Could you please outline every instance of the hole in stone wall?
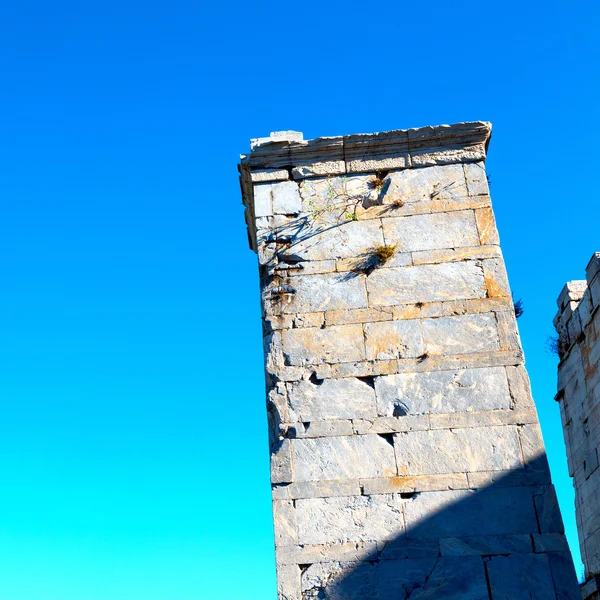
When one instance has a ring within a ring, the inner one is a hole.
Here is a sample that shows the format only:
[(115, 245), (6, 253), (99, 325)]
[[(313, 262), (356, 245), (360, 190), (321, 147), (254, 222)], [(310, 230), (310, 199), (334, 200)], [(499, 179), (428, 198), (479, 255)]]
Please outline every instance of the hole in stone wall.
[(416, 498), (419, 494), (419, 492), (403, 492), (399, 494), (402, 499), (412, 499)]
[(322, 385), (324, 381), (324, 379), (322, 379), (318, 378), (317, 373), (313, 371), (310, 376), (309, 380), (312, 384), (317, 385)]
[(394, 434), (392, 433), (379, 433), (377, 435), (393, 446), (393, 438)]
[(374, 384), (374, 377), (372, 376), (366, 376), (364, 377), (357, 377), (357, 379), (365, 383), (374, 389), (375, 385)]
[(405, 404), (400, 401), (396, 401), (394, 404), (393, 412), (392, 416), (396, 417), (400, 417), (405, 416), (408, 414), (408, 408)]

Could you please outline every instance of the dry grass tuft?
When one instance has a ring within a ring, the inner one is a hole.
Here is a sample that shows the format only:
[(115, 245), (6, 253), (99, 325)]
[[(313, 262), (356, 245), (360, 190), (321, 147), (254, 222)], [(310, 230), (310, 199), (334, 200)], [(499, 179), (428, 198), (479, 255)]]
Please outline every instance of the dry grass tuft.
[(392, 258), (396, 252), (399, 244), (391, 245), (385, 244), (374, 247), (373, 252), (377, 258), (380, 264), (384, 264)]

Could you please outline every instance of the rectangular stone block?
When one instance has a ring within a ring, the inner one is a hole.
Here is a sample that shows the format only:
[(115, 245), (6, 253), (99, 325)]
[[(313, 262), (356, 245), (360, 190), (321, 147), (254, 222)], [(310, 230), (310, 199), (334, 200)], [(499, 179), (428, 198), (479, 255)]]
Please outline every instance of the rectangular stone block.
[(303, 261), (328, 260), (335, 259), (361, 257), (368, 258), (376, 246), (383, 245), (384, 241), (380, 221), (350, 221), (342, 214), (335, 223), (322, 222), (318, 219), (314, 220), (310, 215), (302, 218), (304, 222), (299, 225), (289, 248), (289, 253)]
[(488, 245), (480, 246), (457, 248), (451, 248), (436, 250), (430, 250), (415, 252), (412, 253), (412, 264), (416, 265), (447, 262), (494, 258), (501, 256), (500, 251), (498, 246)]
[(276, 546), (284, 546), (293, 545), (298, 543), (296, 518), (296, 512), (293, 501), (289, 500), (275, 500), (273, 503), (273, 511), (275, 538)]
[(370, 385), (356, 378), (346, 378), (342, 379), (325, 379), (314, 383), (308, 379), (288, 384), (289, 406), (292, 412), (289, 422), (303, 422), (318, 421), (326, 419), (363, 419), (374, 418), (377, 413), (375, 403), (375, 391)]
[(481, 245), (491, 244), (495, 245), (499, 244), (499, 239), (494, 216), (493, 211), (491, 207), (487, 207), (474, 210)]
[(407, 204), (420, 203), (436, 200), (443, 201), (464, 197), (468, 195), (464, 173), (461, 165), (445, 165), (419, 169), (413, 169), (389, 173), (386, 179), (390, 182), (383, 199), (383, 204), (392, 204), (397, 201), (401, 201)]
[(290, 181), (283, 181), (275, 183), (258, 183), (254, 185), (255, 217), (269, 216), (276, 214), (296, 214), (301, 212), (302, 206), (298, 185), (294, 182)]
[(342, 436), (354, 435), (354, 429), (351, 420), (325, 420), (323, 421), (315, 421), (293, 424), (288, 427), (288, 436), (295, 439), (308, 438)]
[(290, 499), (316, 498), (336, 497), (349, 496), (357, 496), (361, 495), (361, 491), (358, 478), (354, 480), (340, 480), (293, 483), (287, 486), (287, 493)]
[(488, 293), (487, 295), (492, 298), (501, 297), (510, 297), (511, 294), (503, 259), (490, 259), (483, 261), (483, 269)]
[(347, 326), (335, 326), (322, 329), (312, 328), (284, 330), (282, 334), (282, 346), (285, 363), (291, 366), (297, 366), (312, 365), (322, 363), (338, 363), (365, 360), (365, 350), (363, 328), (359, 325), (349, 325)]
[(433, 355), (462, 354), (473, 352), (482, 352), (500, 349), (497, 326), (494, 313), (486, 314), (463, 315), (454, 317), (445, 317), (433, 319), (426, 319), (422, 321), (423, 337), (427, 353)]
[(394, 434), (394, 444), (399, 472), (402, 475), (419, 475), (504, 470), (522, 467), (521, 455), (516, 427), (510, 426), (497, 426), (451, 430), (438, 430), (422, 431)]
[(373, 323), (367, 323), (364, 328), (365, 336), (366, 356), (367, 360), (389, 360), (398, 358), (417, 357), (422, 355), (425, 349), (419, 320), (398, 320)]
[(377, 377), (375, 383), (378, 413), (383, 416), (394, 416), (437, 413), (447, 413), (501, 409), (510, 409), (511, 401), (504, 367), (491, 367), (487, 368), (415, 373), (406, 373)]
[(360, 484), (363, 490), (364, 495), (402, 493), (464, 489), (468, 489), (468, 483), (466, 474), (453, 474), (445, 475), (409, 476), (401, 476), (384, 478), (364, 479), (360, 479)]
[(326, 480), (352, 479), (393, 476), (397, 474), (393, 447), (384, 439), (377, 435), (366, 435), (362, 436), (306, 439), (291, 440), (294, 471), (294, 482), (300, 482)]
[(440, 550), (442, 555), (453, 556), (477, 556), (497, 554), (512, 554), (533, 553), (531, 536), (528, 534), (507, 534), (505, 535), (496, 535), (440, 538)]
[(383, 231), (386, 243), (398, 245), (400, 252), (430, 250), (446, 248), (471, 247), (479, 244), (479, 239), (474, 212), (469, 210), (452, 212), (383, 219)]
[[(300, 544), (314, 544), (381, 541), (392, 540), (404, 533), (404, 522), (401, 497), (392, 495), (333, 498), (323, 498), (296, 500), (296, 507), (298, 526), (298, 539)], [(345, 515), (342, 520), (339, 515)]]
[(464, 412), (433, 414), (429, 417), (431, 429), (450, 429), (476, 427), (483, 427), (499, 425), (517, 425), (533, 423), (537, 423), (537, 415), (535, 410), (528, 410), (518, 411), (510, 409), (506, 410), (480, 410), (469, 412)]
[(486, 296), (485, 283), (482, 268), (473, 263), (465, 262), (463, 263), (447, 263), (436, 265), (425, 265), (403, 268), (381, 268), (374, 271), (367, 279), (367, 287), (371, 306), (392, 306), (411, 303), (454, 300), (461, 299), (482, 298)]
[(463, 165), (467, 186), (468, 192), (470, 196), (483, 195), (489, 195), (489, 187), (486, 174), (485, 166), (483, 162), (476, 162), (472, 163), (467, 163)]
[(466, 537), (487, 535), (526, 534), (538, 532), (536, 516), (533, 507), (531, 488), (519, 487), (517, 488), (491, 488), (483, 490), (465, 490), (430, 492), (419, 494), (404, 505), (407, 536), (414, 539), (427, 538)]
[(493, 556), (485, 563), (493, 599), (528, 600), (534, 599), (539, 600), (556, 600), (556, 595), (546, 555), (531, 554), (512, 556)]
[(365, 283), (365, 275), (357, 274), (350, 277), (336, 273), (327, 274), (295, 276), (291, 285), (295, 291), (291, 301), (282, 305), (282, 312), (287, 313), (310, 313), (320, 311), (353, 309), (366, 308), (368, 304)]

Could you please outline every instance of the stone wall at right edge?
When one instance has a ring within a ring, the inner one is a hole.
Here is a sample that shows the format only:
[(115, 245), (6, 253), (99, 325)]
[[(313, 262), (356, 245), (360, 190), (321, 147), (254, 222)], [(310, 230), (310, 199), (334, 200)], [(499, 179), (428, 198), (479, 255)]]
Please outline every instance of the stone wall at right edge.
[(600, 439), (600, 253), (594, 253), (586, 269), (586, 280), (567, 282), (558, 299), (558, 312), (554, 321), (558, 336), (557, 344), (560, 361), (558, 369), (558, 392), (556, 398), (559, 403), (567, 452), (569, 473), (574, 481), (577, 525), (582, 558), (585, 566), (586, 585), (583, 586), (584, 598), (600, 597), (596, 589), (595, 581), (600, 572), (600, 473), (598, 455), (598, 446)]

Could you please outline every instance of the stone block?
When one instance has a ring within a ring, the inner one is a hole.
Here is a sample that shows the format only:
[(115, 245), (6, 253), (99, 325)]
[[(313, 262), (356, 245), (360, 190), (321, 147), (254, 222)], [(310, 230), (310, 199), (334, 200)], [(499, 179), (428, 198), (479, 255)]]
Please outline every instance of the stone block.
[(463, 165), (468, 192), (470, 196), (483, 195), (489, 195), (489, 187), (486, 174), (485, 166), (483, 162), (477, 162), (475, 163), (467, 163)]
[(500, 347), (506, 350), (516, 349), (521, 350), (521, 343), (515, 315), (513, 311), (504, 311), (502, 312), (497, 312), (496, 315), (498, 332)]
[(394, 169), (404, 169), (411, 166), (408, 148), (408, 137), (406, 131), (395, 131), (391, 132), (385, 132), (369, 135), (357, 134), (344, 137), (344, 151), (348, 173), (371, 172)]
[(319, 220), (313, 221), (311, 217), (305, 217), (305, 221), (302, 227), (298, 226), (298, 230), (288, 251), (299, 260), (307, 261), (324, 260), (331, 260), (345, 258), (368, 258), (375, 247), (384, 244), (380, 221), (344, 221), (342, 216), (342, 221), (334, 223), (323, 223)]
[(473, 411), (435, 414), (431, 414), (429, 418), (431, 429), (449, 429), (492, 426), (499, 425), (517, 425), (533, 423), (537, 423), (537, 415), (534, 409), (521, 411), (509, 410), (475, 410)]
[(289, 440), (282, 440), (272, 447), (271, 454), (271, 481), (273, 484), (290, 482), (293, 480), (293, 476), (291, 458), (291, 448)]
[(397, 358), (416, 357), (421, 356), (425, 350), (419, 320), (399, 320), (373, 323), (367, 323), (364, 328), (365, 336), (366, 356), (367, 360), (389, 360)]
[(440, 538), (440, 551), (443, 556), (476, 556), (500, 554), (514, 554), (529, 553), (533, 552), (531, 536), (528, 534), (508, 534), (504, 535), (495, 535)]
[(429, 202), (433, 200), (444, 201), (467, 196), (466, 183), (463, 170), (461, 165), (448, 165), (446, 166), (435, 166), (427, 168), (406, 170), (390, 173), (387, 177), (389, 184), (383, 199), (383, 204), (392, 204), (400, 200), (406, 204)]
[(354, 429), (351, 420), (325, 420), (323, 421), (314, 421), (294, 424), (289, 426), (288, 433), (288, 437), (298, 439), (305, 438), (328, 437), (354, 435)]
[(277, 564), (277, 571), (278, 600), (303, 600), (301, 586), (301, 571), (299, 565), (289, 565)]
[(486, 296), (485, 283), (482, 268), (473, 263), (466, 262), (462, 263), (447, 263), (435, 265), (425, 265), (403, 268), (383, 268), (375, 270), (367, 279), (367, 287), (371, 306), (394, 306), (413, 303), (476, 298), (482, 298)]
[(534, 550), (536, 553), (555, 552), (569, 552), (569, 547), (565, 536), (561, 533), (549, 533), (541, 534), (533, 533), (531, 537), (534, 545)]
[(365, 275), (357, 275), (349, 277), (337, 273), (295, 276), (291, 285), (297, 291), (290, 302), (282, 307), (283, 313), (308, 313), (320, 311), (354, 309), (366, 308), (368, 304), (365, 283)]
[(263, 170), (256, 170), (251, 172), (251, 180), (253, 183), (257, 183), (275, 181), (281, 181), (289, 179), (289, 174), (287, 170), (283, 169), (267, 169)]
[(391, 320), (393, 319), (393, 309), (389, 307), (380, 307), (376, 308), (326, 311), (325, 316), (325, 322), (327, 326), (344, 324), (361, 323), (367, 323)]
[(492, 596), (495, 600), (557, 600), (551, 573), (546, 556), (542, 554), (520, 554), (508, 556), (493, 556), (485, 563)]
[(432, 319), (424, 319), (422, 323), (423, 335), (427, 353), (433, 355), (463, 354), (473, 352), (482, 352), (500, 349), (497, 326), (494, 314), (476, 314)]
[(362, 436), (322, 438), (292, 440), (292, 452), (294, 468), (294, 482), (300, 482), (324, 480), (352, 479), (393, 476), (397, 474), (393, 447), (384, 439), (377, 435), (366, 435)]
[(564, 552), (549, 552), (546, 554), (552, 575), (554, 586), (556, 593), (556, 600), (581, 600), (583, 589), (580, 591), (571, 554), (568, 550)]
[(553, 485), (548, 485), (544, 491), (534, 497), (535, 508), (539, 525), (539, 533), (564, 533), (564, 527), (555, 491)]
[(511, 294), (503, 259), (490, 259), (482, 261), (484, 274), (489, 297), (493, 298), (500, 297), (510, 297)]
[(298, 543), (296, 516), (297, 512), (295, 508), (292, 500), (275, 500), (273, 503), (273, 514), (276, 546), (283, 546), (294, 545)]
[(532, 500), (531, 489), (526, 487), (508, 488), (492, 488), (482, 490), (458, 490), (421, 493), (405, 503), (404, 510), (407, 536), (414, 539), (481, 536), (494, 535), (530, 534), (538, 531), (537, 522)]
[(378, 414), (385, 416), (399, 416), (398, 413), (410, 415), (436, 413), (448, 413), (497, 409), (510, 409), (511, 401), (504, 367), (490, 367), (490, 368), (414, 373), (405, 373), (375, 378), (375, 386)]
[(522, 467), (520, 447), (516, 427), (510, 426), (498, 426), (451, 430), (438, 430), (422, 431), (394, 434), (394, 445), (400, 475), (419, 475), (484, 471), (505, 470)]
[(347, 378), (343, 379), (326, 379), (313, 383), (310, 379), (288, 384), (289, 404), (296, 421), (303, 422), (318, 421), (326, 419), (368, 419), (376, 416), (375, 391), (370, 385), (356, 378)]
[(476, 489), (486, 488), (491, 486), (498, 487), (514, 487), (523, 486), (546, 485), (550, 483), (550, 472), (546, 469), (539, 469), (519, 468), (519, 469), (492, 471), (486, 471), (467, 473), (469, 488)]
[(475, 246), (479, 244), (479, 239), (473, 210), (419, 215), (413, 216), (383, 219), (383, 231), (386, 243), (397, 245), (400, 252), (417, 251)]
[(380, 417), (370, 420), (353, 420), (356, 433), (362, 435), (368, 433), (385, 434), (390, 433), (419, 430), (428, 430), (430, 427), (430, 417), (427, 415), (420, 415), (416, 416), (388, 417)]
[(282, 345), (285, 364), (292, 366), (302, 366), (323, 363), (338, 363), (365, 360), (365, 351), (363, 330), (361, 325), (349, 325), (347, 326), (335, 326), (323, 329), (310, 328), (286, 330), (282, 331)]
[(534, 408), (529, 379), (526, 369), (521, 365), (516, 365), (514, 366), (506, 366), (506, 372), (510, 391), (515, 407), (520, 409), (525, 408)]
[(296, 501), (296, 509), (298, 525), (298, 540), (300, 544), (316, 544), (379, 541), (392, 540), (404, 533), (404, 522), (401, 497), (392, 495), (365, 496), (334, 498), (301, 499)]
[(412, 476), (401, 476), (384, 478), (364, 479), (360, 479), (360, 484), (363, 490), (364, 495), (420, 492), (427, 491), (437, 491), (463, 489), (468, 489), (468, 483), (466, 474), (446, 474), (442, 475)]
[(412, 265), (433, 264), (447, 262), (494, 258), (501, 256), (500, 251), (498, 246), (480, 246), (457, 248), (451, 248), (436, 250), (430, 250), (415, 252), (412, 253)]
[(532, 463), (541, 458), (542, 456), (545, 462), (545, 448), (540, 427), (538, 423), (531, 423), (533, 424), (524, 425), (519, 427), (519, 435), (523, 456), (525, 463)]
[(288, 490), (288, 496), (293, 499), (314, 498), (340, 497), (345, 496), (357, 496), (361, 495), (361, 490), (358, 479), (350, 480), (328, 480), (297, 483), (293, 483), (287, 486)]
[(475, 216), (480, 242), (483, 245), (497, 245), (500, 243), (493, 211), (491, 207), (484, 207), (486, 208), (475, 209)]
[(270, 216), (276, 214), (297, 214), (301, 212), (302, 208), (302, 204), (298, 186), (295, 182), (289, 181), (282, 181), (275, 183), (258, 183), (254, 185), (254, 191), (255, 213), (255, 217)]

